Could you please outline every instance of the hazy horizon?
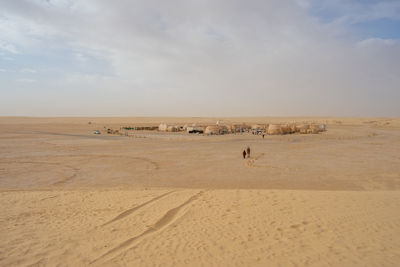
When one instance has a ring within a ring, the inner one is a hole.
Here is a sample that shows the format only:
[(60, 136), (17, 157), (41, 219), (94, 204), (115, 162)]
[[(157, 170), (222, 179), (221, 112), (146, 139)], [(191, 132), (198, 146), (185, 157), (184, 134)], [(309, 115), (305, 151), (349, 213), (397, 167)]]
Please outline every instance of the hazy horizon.
[(6, 0), (0, 2), (0, 116), (65, 117), (209, 117), (339, 117), (400, 117), (400, 2), (392, 0), (375, 1), (339, 0), (245, 1), (127, 1), (27, 0), (16, 1)]

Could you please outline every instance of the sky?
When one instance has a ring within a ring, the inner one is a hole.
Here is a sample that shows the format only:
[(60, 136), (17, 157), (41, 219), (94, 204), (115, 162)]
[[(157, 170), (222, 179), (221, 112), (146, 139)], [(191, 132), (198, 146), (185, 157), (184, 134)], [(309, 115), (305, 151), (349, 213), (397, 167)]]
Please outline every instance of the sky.
[(143, 0), (0, 0), (0, 116), (363, 116), (400, 116), (400, 0), (248, 0), (180, 0)]

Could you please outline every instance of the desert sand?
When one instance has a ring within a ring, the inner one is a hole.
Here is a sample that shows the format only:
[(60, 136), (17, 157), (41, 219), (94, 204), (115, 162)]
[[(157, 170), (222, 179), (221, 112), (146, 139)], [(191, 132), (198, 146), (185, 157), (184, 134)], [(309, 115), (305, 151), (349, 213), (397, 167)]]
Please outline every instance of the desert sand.
[[(286, 266), (398, 266), (400, 261), (400, 118), (124, 118), (46, 118), (0, 117), (0, 266), (7, 266)], [(264, 123), (303, 121), (326, 123), (328, 130), (320, 134), (308, 135), (259, 136), (246, 134), (211, 136), (142, 131), (131, 137), (104, 134), (94, 135), (93, 130), (109, 127), (118, 128), (123, 125), (156, 125), (160, 123), (214, 123), (218, 120), (233, 122)], [(251, 158), (243, 159), (241, 153), (249, 145), (252, 150)]]

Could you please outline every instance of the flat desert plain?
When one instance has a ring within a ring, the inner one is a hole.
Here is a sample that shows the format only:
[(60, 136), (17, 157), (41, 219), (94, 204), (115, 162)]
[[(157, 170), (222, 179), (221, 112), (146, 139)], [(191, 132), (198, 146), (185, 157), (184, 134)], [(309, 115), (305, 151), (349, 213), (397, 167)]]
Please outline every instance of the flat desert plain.
[[(0, 266), (284, 266), (400, 266), (400, 118), (267, 118), (128, 118), (44, 118), (0, 117)], [(155, 131), (136, 131), (131, 137), (105, 134), (94, 135), (92, 131), (131, 125), (157, 125), (162, 122), (182, 125), (186, 123), (213, 124), (218, 120), (233, 123), (318, 122), (327, 124), (327, 131), (319, 134), (294, 134), (263, 137), (250, 134), (211, 136), (181, 133), (163, 133)], [(241, 153), (249, 145), (251, 149), (251, 158), (243, 159)]]

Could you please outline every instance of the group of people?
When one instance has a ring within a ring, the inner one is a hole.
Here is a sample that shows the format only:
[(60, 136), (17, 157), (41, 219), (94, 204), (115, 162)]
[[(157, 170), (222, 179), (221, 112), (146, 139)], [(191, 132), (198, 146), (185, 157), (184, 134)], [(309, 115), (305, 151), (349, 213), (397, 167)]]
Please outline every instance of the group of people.
[[(250, 153), (251, 151), (249, 146), (247, 146), (247, 148), (242, 152), (243, 158), (244, 160), (247, 156), (247, 158), (250, 158)], [(263, 140), (265, 138), (265, 134), (263, 132), (262, 136)]]
[(249, 145), (245, 151), (244, 149), (242, 153), (244, 160), (246, 157), (247, 155), (247, 158), (250, 158), (250, 153), (251, 151)]

